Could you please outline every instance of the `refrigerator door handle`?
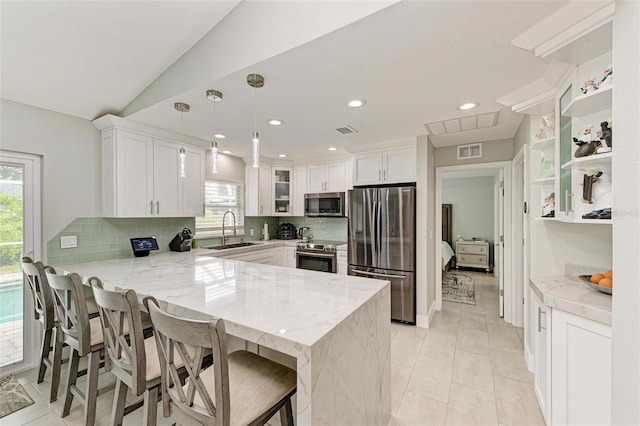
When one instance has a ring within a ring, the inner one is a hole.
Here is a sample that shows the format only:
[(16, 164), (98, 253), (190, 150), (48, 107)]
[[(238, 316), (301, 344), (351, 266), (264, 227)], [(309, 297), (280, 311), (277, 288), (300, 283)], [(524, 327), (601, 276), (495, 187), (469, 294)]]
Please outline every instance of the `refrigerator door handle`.
[(363, 271), (353, 268), (352, 267), (352, 271), (357, 274), (376, 277), (384, 278), (405, 279), (408, 277), (406, 275), (386, 274), (377, 273), (373, 272)]

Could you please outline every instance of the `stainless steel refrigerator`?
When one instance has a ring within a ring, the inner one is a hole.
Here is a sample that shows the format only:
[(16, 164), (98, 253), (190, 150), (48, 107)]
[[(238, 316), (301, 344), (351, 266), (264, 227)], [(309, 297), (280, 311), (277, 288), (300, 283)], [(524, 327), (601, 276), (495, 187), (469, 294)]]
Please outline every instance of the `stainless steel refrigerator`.
[(415, 285), (415, 186), (410, 186), (393, 186), (358, 188), (349, 191), (348, 238), (348, 274), (391, 281), (391, 320), (415, 325), (416, 318)]

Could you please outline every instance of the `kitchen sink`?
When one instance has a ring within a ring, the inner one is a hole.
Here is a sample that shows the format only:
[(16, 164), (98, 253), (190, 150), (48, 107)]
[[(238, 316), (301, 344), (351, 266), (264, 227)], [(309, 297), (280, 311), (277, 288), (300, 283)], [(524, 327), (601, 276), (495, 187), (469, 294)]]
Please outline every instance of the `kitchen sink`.
[(235, 243), (223, 245), (205, 247), (203, 248), (215, 250), (220, 250), (236, 248), (245, 247), (256, 245), (255, 243), (247, 242), (242, 242), (238, 243)]

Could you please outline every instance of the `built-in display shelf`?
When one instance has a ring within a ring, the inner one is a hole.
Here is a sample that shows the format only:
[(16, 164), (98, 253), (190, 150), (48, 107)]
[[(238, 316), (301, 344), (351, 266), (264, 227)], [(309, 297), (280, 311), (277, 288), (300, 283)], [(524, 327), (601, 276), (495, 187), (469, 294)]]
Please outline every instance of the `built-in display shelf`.
[(530, 146), (530, 149), (535, 150), (544, 150), (549, 149), (554, 147), (555, 141), (555, 137), (545, 139), (533, 141)]
[(600, 88), (583, 95), (577, 96), (562, 112), (562, 116), (576, 117), (580, 117), (612, 108), (612, 94), (613, 84), (608, 85)]
[(565, 218), (560, 217), (560, 218), (556, 219), (564, 223), (590, 224), (601, 225), (611, 225), (613, 220), (609, 219), (592, 219), (572, 218), (568, 218), (570, 217)]
[(534, 220), (537, 221), (557, 221), (558, 219), (554, 217), (535, 217)]
[(607, 153), (599, 154), (584, 157), (576, 158), (572, 159), (572, 160), (561, 165), (561, 169), (584, 169), (588, 170), (611, 166), (612, 152)]
[(552, 176), (552, 177), (541, 178), (533, 180), (531, 183), (533, 185), (538, 185), (551, 184), (555, 183), (555, 177)]

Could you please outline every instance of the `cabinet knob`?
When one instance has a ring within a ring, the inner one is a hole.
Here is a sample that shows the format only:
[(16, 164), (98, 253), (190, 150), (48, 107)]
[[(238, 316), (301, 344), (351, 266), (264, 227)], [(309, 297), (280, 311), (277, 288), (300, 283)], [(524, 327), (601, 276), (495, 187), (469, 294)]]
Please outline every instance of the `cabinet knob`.
[(153, 212), (153, 200), (151, 200), (150, 203), (150, 213), (152, 216)]
[(159, 201), (157, 201), (156, 204), (156, 213), (157, 215), (161, 214), (159, 212)]

